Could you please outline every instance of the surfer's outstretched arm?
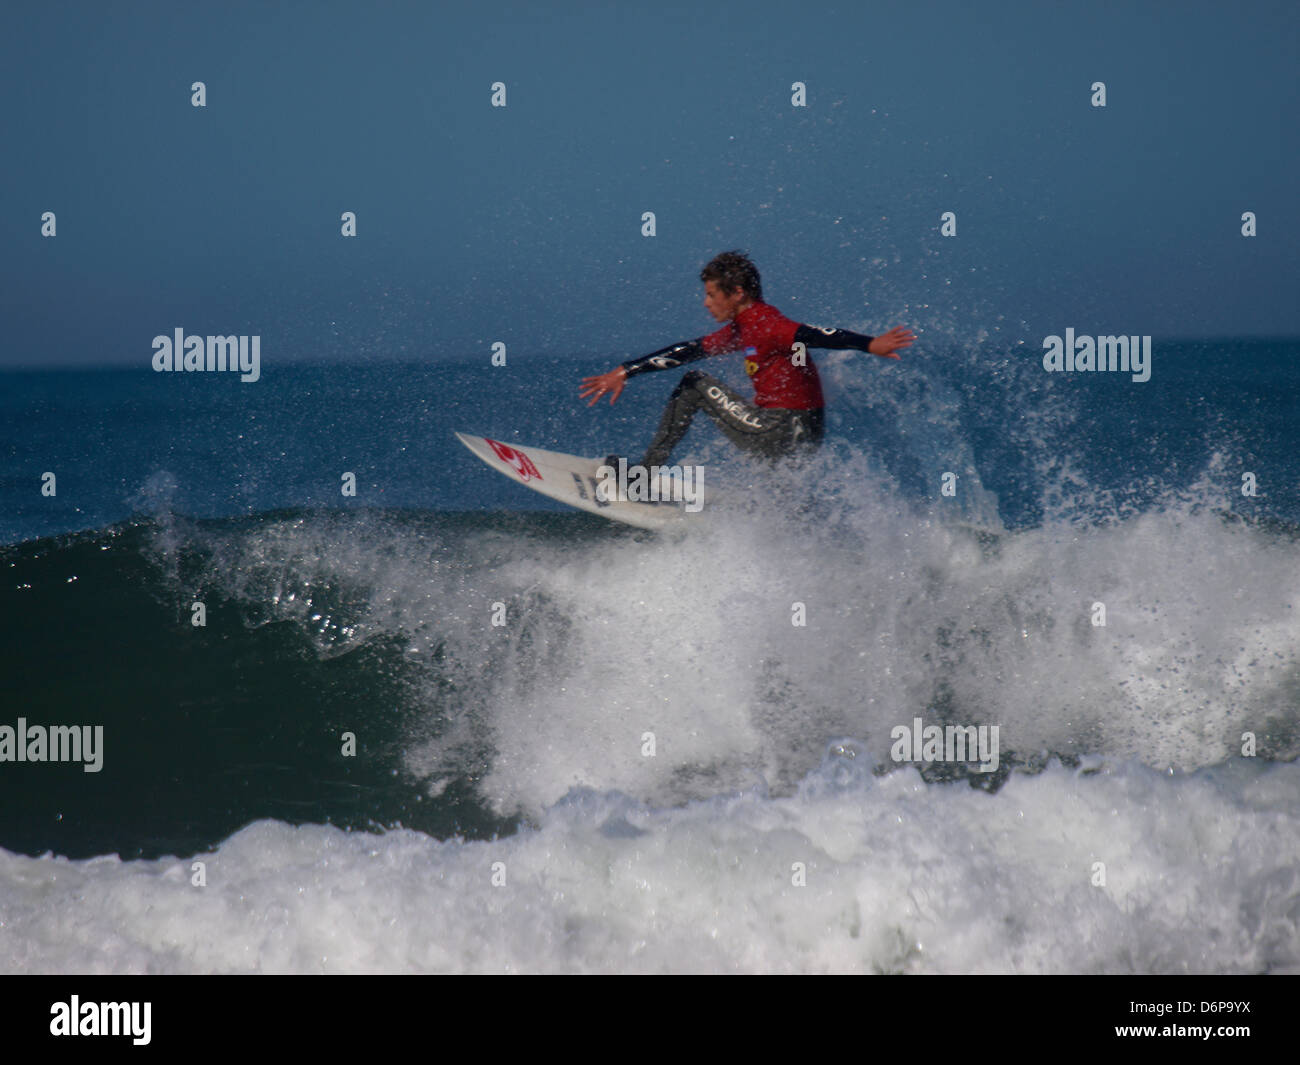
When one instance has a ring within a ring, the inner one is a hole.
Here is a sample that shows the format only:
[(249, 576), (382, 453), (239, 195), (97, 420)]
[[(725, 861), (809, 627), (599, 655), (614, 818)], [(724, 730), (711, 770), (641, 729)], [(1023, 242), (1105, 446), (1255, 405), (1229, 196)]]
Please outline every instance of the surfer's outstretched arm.
[(641, 357), (627, 361), (606, 374), (583, 378), (579, 397), (584, 399), (591, 395), (589, 406), (597, 402), (606, 392), (610, 393), (610, 404), (614, 403), (623, 388), (627, 378), (643, 372), (674, 368), (709, 356), (699, 339), (678, 343)]
[(878, 337), (871, 337), (846, 330), (830, 329), (801, 325), (795, 335), (795, 341), (808, 347), (859, 350), (887, 358), (899, 358), (894, 352), (910, 345), (916, 337), (904, 327), (897, 327)]

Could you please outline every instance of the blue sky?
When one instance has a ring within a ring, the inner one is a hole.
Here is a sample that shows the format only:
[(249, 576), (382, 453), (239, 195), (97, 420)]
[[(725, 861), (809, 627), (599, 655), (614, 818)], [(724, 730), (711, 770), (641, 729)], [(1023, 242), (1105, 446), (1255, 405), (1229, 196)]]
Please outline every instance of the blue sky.
[[(464, 358), (504, 339), (512, 353), (598, 353), (616, 361), (714, 328), (700, 305), (699, 266), (720, 249), (746, 247), (760, 264), (769, 301), (801, 321), (878, 331), (903, 323), (932, 338), (983, 336), (1000, 345), (1063, 331), (1181, 336), (1300, 335), (1296, 176), (1300, 171), (1300, 7), (1293, 3), (646, 3), (8, 3), (0, 16), (2, 303), (1, 365), (146, 365), (156, 333), (256, 333), (282, 359)], [(339, 236), (341, 212), (357, 212), (359, 236)], [(1259, 236), (1241, 236), (1241, 212), (1257, 213)], [(56, 212), (58, 236), (40, 236), (42, 212)], [(942, 212), (956, 212), (957, 236), (939, 236)], [(190, 106), (192, 82), (206, 83), (207, 107)], [(1092, 82), (1106, 83), (1107, 107), (1090, 106)], [(656, 212), (657, 236), (640, 235), (642, 211)], [(806, 83), (808, 107), (791, 107), (793, 82)], [(490, 107), (491, 86), (506, 83), (507, 107)]]

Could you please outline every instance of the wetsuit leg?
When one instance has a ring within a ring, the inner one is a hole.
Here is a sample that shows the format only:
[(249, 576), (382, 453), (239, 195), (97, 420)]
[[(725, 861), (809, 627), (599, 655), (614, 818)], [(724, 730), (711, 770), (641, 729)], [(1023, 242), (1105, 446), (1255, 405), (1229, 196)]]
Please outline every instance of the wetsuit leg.
[(711, 417), (726, 436), (742, 450), (767, 458), (778, 458), (799, 449), (819, 445), (824, 433), (824, 411), (758, 407), (745, 401), (735, 391), (716, 379), (699, 371), (689, 371), (684, 375), (671, 396), (656, 434), (643, 459), (644, 465), (665, 465), (674, 449), (686, 433), (696, 412), (702, 410)]

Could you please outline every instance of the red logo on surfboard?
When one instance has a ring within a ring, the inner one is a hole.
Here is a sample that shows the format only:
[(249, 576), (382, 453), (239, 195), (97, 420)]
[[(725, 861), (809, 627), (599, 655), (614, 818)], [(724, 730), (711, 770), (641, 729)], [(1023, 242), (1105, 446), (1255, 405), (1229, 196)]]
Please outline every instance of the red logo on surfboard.
[(542, 476), (530, 458), (524, 453), (510, 446), (488, 438), (484, 438), (498, 458), (513, 468), (520, 478), (525, 482), (531, 479), (543, 480)]

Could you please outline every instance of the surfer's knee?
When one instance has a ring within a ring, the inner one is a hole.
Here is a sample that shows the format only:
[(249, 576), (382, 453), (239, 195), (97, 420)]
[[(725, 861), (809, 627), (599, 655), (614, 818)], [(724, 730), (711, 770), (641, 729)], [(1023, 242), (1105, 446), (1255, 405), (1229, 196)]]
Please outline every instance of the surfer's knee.
[(670, 403), (678, 400), (686, 394), (695, 393), (690, 402), (697, 405), (704, 394), (703, 385), (712, 379), (706, 374), (697, 370), (692, 370), (685, 373), (675, 387), (670, 397)]

